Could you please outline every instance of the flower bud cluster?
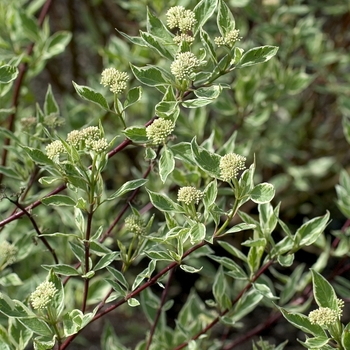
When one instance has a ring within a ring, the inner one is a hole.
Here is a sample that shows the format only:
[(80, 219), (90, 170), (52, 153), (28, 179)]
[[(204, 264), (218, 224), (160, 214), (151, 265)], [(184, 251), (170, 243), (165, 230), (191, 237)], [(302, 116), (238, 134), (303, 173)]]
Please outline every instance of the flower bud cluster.
[(231, 48), (235, 45), (235, 43), (241, 39), (241, 38), (239, 35), (239, 30), (231, 30), (224, 35), (226, 36), (220, 37), (216, 37), (214, 40), (215, 43), (218, 47), (223, 46), (227, 46)]
[(7, 241), (2, 241), (0, 244), (0, 268), (3, 268), (12, 264), (16, 261), (17, 254), (18, 252), (18, 248), (14, 245), (10, 243)]
[(46, 281), (42, 283), (36, 288), (36, 289), (30, 296), (31, 303), (34, 309), (42, 309), (47, 307), (47, 306), (58, 291), (53, 282)]
[(171, 72), (177, 79), (181, 81), (185, 79), (191, 79), (194, 73), (196, 68), (200, 65), (200, 62), (194, 54), (190, 52), (184, 52), (182, 53), (178, 53), (175, 60), (173, 62), (170, 67), (171, 71)]
[(313, 311), (309, 313), (309, 319), (312, 324), (317, 324), (321, 326), (325, 326), (330, 325), (336, 323), (338, 319), (338, 315), (336, 311), (331, 309), (327, 307), (320, 307), (319, 309), (313, 310)]
[(163, 144), (168, 136), (171, 134), (174, 129), (174, 124), (171, 120), (163, 119), (165, 118), (161, 118), (154, 120), (154, 121), (151, 125), (147, 126), (146, 131), (147, 138), (154, 144), (156, 145)]
[(175, 43), (175, 44), (179, 45), (183, 42), (187, 42), (188, 44), (192, 44), (194, 40), (194, 37), (190, 35), (184, 33), (180, 33), (182, 34), (176, 35), (173, 39), (173, 40)]
[(245, 169), (245, 164), (246, 158), (243, 156), (233, 153), (229, 153), (221, 158), (219, 166), (220, 170), (220, 174), (223, 180), (227, 182), (231, 181), (232, 179), (237, 177), (239, 171)]
[(131, 214), (133, 215), (129, 215), (125, 220), (125, 226), (129, 231), (134, 233), (137, 235), (141, 235), (145, 233), (146, 232), (145, 227), (145, 225), (141, 217), (137, 215)]
[[(95, 126), (91, 126), (80, 130), (74, 130), (67, 134), (66, 142), (71, 145), (77, 149), (84, 149), (91, 150), (97, 153), (101, 153), (105, 152), (108, 148), (108, 141), (104, 138), (101, 137), (101, 132), (99, 128)], [(67, 152), (63, 144), (60, 140), (56, 140), (46, 146), (46, 153), (49, 158), (58, 163), (60, 154)]]
[(192, 31), (193, 27), (197, 21), (195, 18), (195, 14), (194, 12), (190, 10), (186, 10), (183, 6), (174, 6), (169, 9), (166, 14), (167, 20), (167, 24), (170, 29), (178, 28), (181, 32), (185, 33), (188, 31)]
[(308, 316), (309, 319), (312, 324), (317, 324), (321, 326), (326, 326), (335, 324), (341, 317), (343, 312), (344, 302), (342, 299), (337, 299), (337, 303), (338, 309), (336, 310), (332, 309), (328, 307), (321, 307), (317, 309), (310, 312)]
[(100, 83), (105, 87), (109, 87), (110, 91), (116, 94), (122, 93), (126, 88), (127, 86), (127, 82), (129, 78), (127, 73), (118, 71), (117, 69), (113, 68), (108, 68), (103, 71), (101, 75), (101, 79)]
[(179, 202), (183, 202), (187, 205), (189, 205), (192, 203), (198, 204), (199, 202), (203, 197), (203, 192), (199, 190), (192, 186), (187, 186), (185, 187), (181, 187), (178, 192), (177, 201)]
[(65, 149), (62, 142), (60, 140), (56, 140), (46, 146), (45, 150), (48, 157), (49, 158), (55, 162), (58, 162), (60, 154), (64, 153), (65, 151)]
[(28, 117), (20, 119), (20, 123), (23, 129), (28, 130), (32, 127), (36, 125), (37, 123), (37, 118), (33, 116), (29, 117)]

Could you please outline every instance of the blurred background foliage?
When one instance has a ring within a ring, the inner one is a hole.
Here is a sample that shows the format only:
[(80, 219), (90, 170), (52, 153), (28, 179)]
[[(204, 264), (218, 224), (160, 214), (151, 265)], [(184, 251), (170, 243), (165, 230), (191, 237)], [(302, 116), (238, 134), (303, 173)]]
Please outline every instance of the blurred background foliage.
[[(237, 131), (236, 137), (230, 140), (236, 144), (236, 151), (247, 156), (249, 165), (256, 157), (258, 181), (272, 182), (276, 187), (275, 204), (282, 202), (280, 218), (291, 226), (299, 227), (305, 219), (323, 215), (328, 208), (333, 220), (329, 229), (340, 229), (346, 220), (337, 208), (335, 190), (340, 170), (349, 167), (349, 146), (343, 133), (342, 120), (350, 116), (350, 6), (348, 0), (228, 0), (236, 21), (236, 28), (240, 29), (242, 38), (238, 45), (246, 49), (262, 45), (279, 45), (278, 55), (266, 63), (239, 70), (221, 80), (232, 87), (223, 92), (217, 102), (198, 110), (182, 110), (175, 133), (178, 142), (187, 141), (196, 135), (199, 144), (209, 137), (213, 139), (213, 148), (218, 149)], [(13, 60), (20, 57), (33, 40), (37, 42), (32, 56), (24, 54), (30, 68), (21, 95), (15, 128), (18, 133), (25, 128), (21, 119), (36, 115), (35, 103), (42, 107), (49, 83), (60, 109), (59, 117), (64, 122), (56, 131), (63, 136), (72, 130), (87, 125), (96, 125), (101, 118), (108, 138), (112, 139), (123, 126), (110, 115), (101, 113), (99, 107), (81, 101), (73, 88), (72, 81), (82, 85), (87, 85), (108, 95), (99, 83), (103, 68), (114, 67), (131, 75), (129, 63), (139, 66), (148, 64), (169, 65), (146, 47), (134, 46), (125, 39), (121, 32), (134, 36), (146, 26), (146, 5), (155, 14), (164, 20), (169, 6), (180, 5), (192, 9), (198, 1), (128, 0), (67, 0), (53, 1), (49, 13), (49, 20), (44, 22), (40, 34), (35, 28), (35, 18), (44, 1), (0, 0), (0, 56)], [(147, 165), (142, 147), (131, 147), (109, 161), (113, 164), (103, 174), (108, 188), (113, 191), (126, 181), (145, 171)], [(126, 121), (128, 126), (143, 125), (154, 116), (154, 108), (162, 94), (145, 86), (142, 101), (130, 108)], [(10, 106), (11, 92), (2, 90), (0, 125), (7, 128), (7, 113), (3, 112)], [(61, 221), (55, 223), (57, 231), (73, 229), (72, 217), (58, 208)], [(188, 290), (193, 276), (182, 273), (177, 288)], [(52, 227), (52, 218), (45, 216), (46, 210), (38, 208), (36, 215), (41, 218), (41, 225)], [(35, 185), (25, 200), (29, 203), (47, 189)], [(178, 173), (164, 185), (175, 193), (181, 177)], [(57, 31), (69, 43), (66, 48), (55, 44), (55, 38), (48, 39)], [(110, 210), (117, 211), (112, 207), (97, 213), (99, 226), (111, 221), (104, 214)], [(24, 155), (14, 151), (10, 156), (10, 164), (22, 164)], [(215, 21), (206, 24), (206, 29), (213, 38), (218, 35)], [(136, 207), (143, 208), (148, 196), (137, 198)], [(256, 207), (248, 203), (245, 211), (255, 213)], [(34, 273), (30, 266), (23, 266), (28, 276)], [(9, 210), (8, 203), (1, 203), (3, 214)], [(152, 174), (152, 183), (165, 186)], [(5, 182), (16, 193), (20, 188)], [(4, 229), (12, 229), (22, 223), (14, 223)], [(136, 79), (131, 79), (130, 86), (138, 86)], [(40, 266), (40, 257), (36, 257), (37, 264), (32, 266)], [(21, 184), (25, 186), (28, 180), (22, 180)], [(27, 30), (18, 31), (23, 25)], [(97, 283), (96, 291), (101, 292)], [(173, 295), (181, 294), (176, 290)]]

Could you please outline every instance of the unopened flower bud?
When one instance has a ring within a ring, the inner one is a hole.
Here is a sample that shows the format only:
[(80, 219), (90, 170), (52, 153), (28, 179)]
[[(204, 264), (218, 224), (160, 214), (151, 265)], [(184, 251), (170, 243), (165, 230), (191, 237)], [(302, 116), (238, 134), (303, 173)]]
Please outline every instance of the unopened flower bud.
[(117, 69), (113, 68), (107, 68), (102, 72), (101, 77), (101, 84), (106, 87), (108, 86), (113, 93), (118, 94), (122, 92), (126, 89), (127, 85), (128, 84), (126, 84), (129, 78), (127, 73), (118, 71)]
[(171, 71), (171, 72), (178, 80), (191, 79), (193, 74), (194, 74), (195, 70), (200, 64), (200, 62), (194, 54), (190, 52), (183, 52), (185, 53), (181, 53), (177, 54), (176, 58), (170, 67)]
[(171, 134), (174, 129), (174, 124), (171, 120), (163, 119), (165, 118), (161, 118), (154, 120), (154, 121), (151, 125), (147, 126), (146, 131), (147, 138), (151, 141), (156, 145), (158, 145), (164, 143), (167, 137)]
[(129, 215), (125, 220), (125, 226), (129, 231), (134, 233), (137, 235), (141, 235), (145, 233), (146, 232), (145, 227), (145, 225), (141, 217), (140, 217), (136, 215), (132, 214), (133, 215)]
[(41, 283), (31, 295), (30, 297), (31, 303), (34, 309), (42, 309), (47, 307), (47, 306), (58, 291), (53, 282), (50, 282), (46, 281), (42, 283)]
[(241, 39), (241, 38), (239, 35), (239, 30), (235, 30), (232, 30), (226, 33), (224, 37), (216, 37), (214, 40), (215, 43), (218, 47), (223, 46), (227, 46), (231, 48), (235, 45), (235, 43)]
[(239, 171), (245, 169), (245, 164), (246, 158), (243, 156), (233, 153), (231, 153), (226, 155), (221, 158), (219, 167), (221, 172), (220, 173), (221, 176), (224, 181), (228, 182), (237, 177)]
[(187, 205), (191, 205), (189, 204), (194, 203), (198, 204), (199, 202), (203, 197), (203, 192), (199, 190), (198, 190), (194, 187), (190, 186), (186, 186), (179, 189), (177, 199), (178, 202), (183, 202)]
[(65, 153), (65, 149), (61, 141), (59, 140), (55, 140), (46, 146), (46, 153), (48, 157), (49, 158), (54, 161), (58, 163), (60, 154)]
[(170, 29), (178, 28), (181, 32), (185, 32), (190, 31), (192, 30), (194, 25), (197, 21), (195, 18), (195, 14), (194, 12), (190, 10), (186, 10), (183, 6), (174, 6), (169, 9), (166, 14), (167, 18), (167, 24)]

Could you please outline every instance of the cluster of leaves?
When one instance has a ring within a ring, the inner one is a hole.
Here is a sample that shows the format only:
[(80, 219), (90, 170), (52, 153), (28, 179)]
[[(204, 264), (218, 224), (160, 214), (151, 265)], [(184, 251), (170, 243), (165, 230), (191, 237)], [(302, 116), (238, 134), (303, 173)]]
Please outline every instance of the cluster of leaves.
[[(281, 315), (312, 338), (300, 343), (310, 349), (348, 348), (349, 344), (348, 329), (337, 320), (337, 329), (314, 324), (302, 313), (309, 309), (312, 296), (310, 282), (317, 305), (339, 313), (334, 288), (318, 273), (327, 267), (330, 257), (347, 257), (349, 240), (344, 232), (335, 232), (336, 239), (331, 244), (324, 232), (329, 222), (330, 213), (306, 221), (298, 228), (290, 227), (280, 216), (281, 203), (272, 204), (276, 187), (279, 191), (290, 179), (277, 174), (272, 184), (261, 181), (261, 163), (286, 166), (282, 152), (298, 157), (298, 140), (285, 134), (296, 130), (310, 115), (296, 117), (299, 105), (285, 98), (311, 86), (317, 72), (333, 62), (331, 58), (312, 61), (311, 74), (306, 74), (304, 64), (290, 59), (298, 41), (317, 35), (317, 31), (309, 32), (316, 21), (311, 15), (295, 23), (296, 15), (310, 9), (306, 6), (281, 6), (264, 32), (260, 30), (261, 41), (272, 43), (276, 31), (281, 29), (280, 21), (294, 25), (295, 37), (286, 31), (284, 41), (278, 44), (289, 47), (276, 60), (277, 46), (256, 46), (254, 40), (246, 40), (247, 28), (244, 22), (237, 24), (225, 0), (201, 0), (193, 9), (193, 27), (185, 33), (179, 33), (148, 8), (146, 29), (137, 36), (121, 33), (129, 41), (137, 55), (130, 65), (134, 85), (124, 93), (112, 94), (97, 84), (97, 79), (87, 86), (73, 82), (76, 93), (89, 104), (70, 110), (66, 119), (67, 137), (55, 130), (63, 123), (62, 112), (50, 86), (47, 90), (43, 106), (32, 107), (19, 100), (25, 96), (23, 76), (33, 78), (43, 70), (47, 61), (64, 50), (72, 37), (67, 31), (49, 35), (48, 19), (44, 19), (50, 2), (44, 6), (37, 23), (33, 16), (42, 1), (34, 1), (25, 10), (12, 2), (2, 4), (4, 20), (1, 29), (4, 34), (0, 54), (0, 98), (5, 108), (0, 110), (1, 116), (10, 114), (8, 127), (0, 130), (4, 149), (0, 171), (5, 188), (3, 192), (0, 250), (0, 283), (3, 288), (0, 297), (0, 338), (6, 349), (23, 349), (32, 342), (36, 349), (65, 349), (92, 323), (117, 309), (137, 317), (140, 307), (149, 323), (149, 334), (136, 345), (136, 349), (230, 349), (257, 333), (261, 324), (242, 337), (218, 337), (212, 327), (219, 324), (234, 334), (246, 317), (262, 304), (270, 310), (265, 322), (265, 328)], [(168, 324), (166, 314), (172, 307), (171, 288), (177, 268), (199, 278), (177, 316), (175, 328)], [(102, 150), (87, 147), (89, 139), (80, 139), (79, 144), (69, 142), (68, 134), (76, 123), (86, 128), (98, 121), (98, 136), (110, 140)], [(246, 156), (251, 165), (236, 177), (227, 180), (222, 171), (222, 159), (233, 152)], [(314, 174), (312, 169), (332, 163), (326, 159), (317, 159), (299, 175), (300, 168), (290, 167), (288, 171), (296, 188), (308, 190), (307, 177)], [(339, 209), (349, 218), (350, 176), (343, 170), (337, 190)], [(106, 66), (118, 66), (123, 57), (134, 57), (120, 41), (114, 38), (106, 51), (120, 53), (107, 55)], [(160, 120), (171, 122), (173, 134), (155, 145), (148, 128)], [(127, 349), (108, 323), (100, 340), (103, 349)], [(309, 271), (295, 260), (297, 252), (311, 248), (322, 251)], [(33, 303), (44, 280), (53, 287), (51, 300)], [(324, 49), (321, 37), (305, 47), (313, 59)], [(340, 296), (348, 297), (348, 280), (338, 276), (336, 287)], [(130, 167), (122, 151), (137, 149), (135, 164)], [(241, 27), (243, 39), (225, 43), (225, 38)], [(45, 145), (59, 145), (57, 158), (45, 153)], [(181, 57), (192, 57), (197, 64), (178, 74), (186, 63)], [(345, 112), (343, 125), (348, 138), (347, 102), (339, 97)], [(235, 114), (237, 119), (233, 128), (220, 122)], [(271, 349), (275, 347), (261, 340), (252, 348)], [(80, 115), (89, 111), (85, 124), (74, 120), (74, 114)], [(189, 191), (185, 201), (175, 195), (179, 188)], [(164, 11), (163, 2), (154, 2), (157, 10)], [(186, 34), (187, 40), (173, 41), (179, 34)], [(277, 116), (283, 125), (276, 126), (271, 114)], [(158, 284), (164, 291), (159, 296), (153, 287)], [(267, 131), (267, 136), (256, 142), (257, 135)], [(253, 5), (246, 10), (253, 16), (256, 9)], [(201, 292), (209, 292), (210, 298), (201, 298)], [(247, 211), (251, 202), (256, 213)], [(124, 140), (111, 149), (120, 136)], [(283, 61), (290, 62), (291, 68), (284, 67)], [(139, 118), (141, 110), (148, 119)], [(268, 80), (260, 79), (269, 71)], [(285, 341), (275, 349), (284, 349)], [(235, 237), (244, 235), (240, 243)]]

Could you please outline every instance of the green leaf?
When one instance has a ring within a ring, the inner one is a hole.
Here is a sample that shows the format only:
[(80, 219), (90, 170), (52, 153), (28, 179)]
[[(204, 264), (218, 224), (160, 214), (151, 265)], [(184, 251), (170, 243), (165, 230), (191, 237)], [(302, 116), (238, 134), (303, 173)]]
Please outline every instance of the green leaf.
[(141, 67), (137, 67), (131, 64), (131, 69), (133, 73), (137, 80), (146, 85), (154, 87), (162, 85), (169, 85), (169, 83), (164, 77), (162, 72), (158, 67), (152, 66)]
[(252, 230), (256, 228), (256, 226), (255, 224), (251, 224), (241, 223), (229, 228), (226, 232), (225, 230), (225, 234), (232, 233), (240, 232), (244, 230)]
[(60, 316), (64, 308), (64, 290), (63, 286), (62, 281), (54, 272), (53, 270), (50, 270), (49, 273), (47, 280), (55, 285), (55, 287), (57, 290), (57, 292), (51, 301), (51, 306), (56, 310), (56, 314), (57, 318)]
[(328, 223), (330, 214), (327, 210), (327, 213), (323, 216), (314, 218), (303, 224), (297, 231), (294, 237), (294, 244), (297, 246), (302, 246), (306, 245), (306, 246), (310, 245), (315, 242), (318, 238), (323, 232)]
[(236, 66), (236, 68), (242, 68), (255, 65), (256, 64), (265, 62), (269, 60), (274, 56), (275, 56), (278, 50), (278, 47), (265, 45), (267, 46), (265, 46), (257, 47), (249, 50), (243, 54), (242, 58)]
[(109, 110), (109, 106), (107, 101), (102, 94), (87, 86), (83, 86), (79, 85), (73, 81), (73, 85), (75, 89), (79, 96), (85, 100), (86, 100), (98, 105), (105, 110)]
[(209, 53), (212, 60), (215, 64), (217, 62), (216, 55), (216, 49), (213, 44), (213, 43), (208, 33), (201, 28), (200, 29), (200, 38), (204, 48), (207, 53)]
[(147, 192), (149, 193), (150, 199), (152, 203), (155, 207), (161, 211), (176, 213), (182, 213), (184, 212), (181, 206), (174, 202), (168, 197), (166, 195), (154, 192), (146, 188)]
[(129, 306), (134, 307), (139, 306), (140, 304), (140, 302), (135, 298), (130, 298), (129, 300), (128, 298), (128, 302), (127, 300)]
[(276, 297), (272, 292), (268, 285), (267, 285), (263, 283), (259, 283), (255, 282), (254, 284), (253, 282), (253, 286), (256, 291), (265, 297), (269, 300), (279, 299), (279, 297)]
[(116, 292), (118, 298), (119, 297), (121, 296), (124, 297), (127, 295), (127, 290), (119, 284), (119, 283), (112, 279), (106, 278), (105, 281), (109, 283), (112, 287), (115, 292)]
[(243, 269), (233, 260), (227, 257), (221, 257), (213, 255), (208, 256), (213, 260), (217, 262), (228, 270), (227, 274), (228, 274), (233, 277), (239, 279), (247, 279), (247, 276)]
[(53, 330), (51, 330), (50, 326), (44, 321), (40, 318), (36, 317), (32, 317), (30, 318), (19, 318), (18, 320), (27, 328), (35, 333), (40, 335), (43, 336), (52, 337), (54, 334)]
[(231, 302), (228, 296), (227, 289), (227, 284), (224, 272), (222, 266), (220, 266), (216, 274), (212, 290), (215, 300), (219, 306), (221, 310), (223, 310), (231, 307)]
[(350, 349), (350, 323), (348, 323), (343, 330), (342, 335), (342, 340), (341, 338), (342, 344), (342, 345), (344, 348), (345, 349)]
[(141, 283), (144, 279), (150, 279), (153, 272), (154, 272), (156, 265), (156, 261), (154, 260), (150, 260), (150, 261), (147, 268), (145, 268), (142, 272), (137, 275), (134, 281), (132, 286), (132, 290), (135, 290)]
[(57, 31), (49, 38), (45, 44), (45, 49), (43, 50), (43, 54), (42, 58), (47, 60), (48, 59), (63, 52), (70, 41), (72, 37), (71, 33), (67, 31)]
[(57, 103), (52, 92), (51, 84), (50, 86), (49, 84), (48, 89), (45, 97), (44, 106), (44, 112), (46, 115), (55, 114), (59, 114), (59, 108)]
[(256, 185), (250, 193), (251, 199), (253, 202), (261, 204), (262, 203), (266, 203), (270, 202), (273, 198), (275, 194), (275, 190), (273, 185), (269, 183), (261, 183), (257, 185)]
[(170, 174), (171, 174), (175, 167), (175, 162), (174, 157), (172, 152), (169, 148), (165, 148), (162, 153), (159, 162), (159, 174), (162, 182), (165, 183), (166, 180), (169, 175)]
[(7, 295), (0, 292), (0, 312), (9, 317), (18, 318), (22, 318), (30, 316), (34, 316), (34, 313), (29, 310), (23, 303), (17, 300), (14, 300), (10, 299)]
[[(251, 277), (260, 267), (261, 259), (263, 255), (266, 245), (266, 239), (262, 238), (263, 239), (258, 239), (250, 240), (251, 244), (248, 254), (248, 263), (251, 273)], [(249, 241), (246, 241), (244, 245), (249, 244)]]
[(238, 249), (232, 245), (224, 241), (218, 241), (219, 245), (221, 246), (228, 252), (235, 257), (236, 257), (243, 261), (247, 263), (247, 257)]
[(141, 179), (131, 180), (126, 182), (115, 192), (110, 196), (106, 199), (108, 200), (112, 200), (116, 198), (120, 197), (126, 193), (134, 190), (144, 185), (148, 180), (143, 178)]
[(212, 99), (202, 98), (198, 98), (196, 99), (190, 99), (183, 102), (182, 101), (182, 106), (186, 108), (199, 108), (207, 105), (215, 101)]
[(9, 167), (7, 167), (0, 165), (0, 173), (4, 174), (7, 178), (8, 177), (18, 180), (22, 180), (21, 176), (16, 171)]
[(136, 87), (135, 87), (129, 90), (125, 101), (124, 104), (124, 109), (128, 108), (129, 107), (140, 100), (142, 96), (142, 87), (140, 86)]
[(182, 265), (181, 263), (180, 268), (183, 270), (188, 273), (197, 273), (202, 270), (203, 267), (197, 268), (187, 265), (183, 264)]
[[(46, 185), (50, 185), (55, 182), (58, 181), (62, 180), (61, 179), (55, 176), (44, 176), (42, 177), (38, 180), (40, 184)], [(0, 171), (1, 173), (1, 169)]]
[(82, 235), (82, 237), (85, 233), (85, 220), (84, 215), (82, 210), (76, 207), (74, 207), (74, 221), (76, 226), (79, 230), (79, 231)]
[(288, 267), (292, 265), (294, 261), (294, 254), (288, 254), (286, 255), (278, 255), (277, 258), (278, 262), (281, 266)]
[(155, 107), (155, 111), (157, 116), (160, 117), (167, 119), (171, 119), (174, 123), (175, 122), (180, 112), (179, 102), (175, 101), (160, 101)]
[(204, 190), (204, 195), (203, 200), (206, 210), (209, 210), (211, 206), (215, 203), (217, 196), (218, 191), (217, 186), (217, 181), (215, 180), (209, 183)]
[(309, 338), (304, 342), (303, 342), (299, 340), (299, 342), (309, 349), (324, 349), (323, 347), (328, 344), (330, 339), (326, 336), (324, 336), (322, 337)]
[(22, 147), (33, 161), (34, 162), (38, 164), (53, 166), (54, 166), (54, 162), (50, 159), (48, 158), (46, 154), (45, 154), (41, 151), (37, 149), (24, 146), (22, 146)]
[(220, 34), (224, 37), (227, 33), (235, 29), (235, 21), (233, 16), (228, 6), (227, 6), (223, 0), (219, 0), (219, 5), (217, 19), (217, 23)]
[(34, 42), (36, 42), (40, 40), (40, 34), (38, 25), (36, 20), (26, 12), (22, 9), (19, 12), (20, 21), (22, 31), (25, 36), (25, 37)]
[(212, 153), (208, 151), (204, 148), (197, 145), (196, 138), (193, 138), (191, 145), (192, 154), (193, 158), (198, 166), (212, 177), (217, 178), (221, 177), (220, 176), (220, 169), (219, 167), (221, 158), (219, 155)]
[(311, 323), (308, 317), (302, 314), (298, 313), (289, 312), (285, 309), (278, 307), (282, 314), (287, 320), (290, 323), (299, 329), (301, 329), (304, 333), (311, 334), (314, 336), (318, 336), (322, 337), (326, 336), (326, 334), (322, 327), (316, 324), (311, 324)]
[(125, 129), (123, 132), (128, 139), (135, 143), (145, 143), (149, 141), (146, 132), (146, 128), (143, 126), (133, 126)]
[(7, 64), (0, 66), (0, 84), (7, 84), (16, 79), (18, 75), (18, 70), (16, 66), (12, 66)]
[(129, 287), (129, 285), (124, 276), (120, 271), (110, 266), (108, 266), (107, 269), (112, 276), (126, 289), (130, 288)]
[(195, 37), (199, 30), (203, 27), (207, 20), (211, 17), (215, 10), (217, 6), (217, 0), (201, 0), (196, 6), (193, 11), (195, 13), (195, 17), (197, 21), (195, 25), (194, 26), (194, 35)]
[(159, 18), (159, 17), (153, 15), (149, 9), (148, 7), (147, 9), (147, 31), (154, 36), (160, 38), (164, 41), (173, 43), (173, 36), (169, 31), (167, 28)]
[[(255, 308), (260, 302), (263, 297), (262, 295), (253, 289), (252, 288), (249, 292), (245, 293), (235, 306), (227, 315), (228, 319), (229, 317), (229, 322), (232, 324), (238, 321), (253, 310), (255, 309)], [(225, 321), (224, 317), (223, 319), (222, 317), (223, 321)]]
[(159, 55), (172, 61), (174, 58), (175, 51), (173, 53), (167, 49), (167, 47), (171, 48), (164, 40), (149, 33), (140, 31), (140, 35), (141, 37), (145, 42), (147, 46), (155, 50)]
[(174, 258), (168, 253), (164, 251), (156, 250), (149, 250), (144, 252), (148, 257), (155, 260), (170, 261), (174, 261)]
[(70, 197), (65, 195), (53, 195), (51, 196), (42, 198), (41, 201), (44, 205), (61, 206), (75, 206), (76, 203), (77, 202)]
[(42, 267), (48, 270), (52, 269), (56, 274), (67, 276), (79, 276), (80, 274), (75, 268), (69, 265), (65, 264), (59, 264), (55, 265), (42, 265)]
[(186, 164), (193, 165), (195, 166), (196, 164), (193, 157), (192, 153), (191, 144), (188, 142), (180, 142), (180, 143), (170, 146), (175, 158), (180, 160)]
[(10, 273), (6, 275), (1, 277), (0, 278), (0, 285), (5, 287), (14, 286), (18, 286), (23, 284), (22, 280), (19, 277), (16, 273)]
[(219, 97), (222, 91), (222, 89), (221, 85), (211, 85), (213, 86), (206, 87), (202, 87), (195, 90), (194, 89), (194, 93), (198, 98), (209, 99), (215, 99)]
[(327, 307), (333, 310), (338, 310), (337, 296), (332, 286), (323, 276), (313, 269), (311, 269), (313, 285), (313, 291), (314, 297), (319, 307)]
[(119, 252), (114, 252), (105, 255), (100, 259), (94, 267), (93, 270), (95, 271), (100, 270), (111, 264), (119, 254)]
[(206, 233), (206, 226), (202, 223), (196, 222), (195, 224), (191, 226), (190, 231), (191, 244), (196, 244), (204, 240)]

